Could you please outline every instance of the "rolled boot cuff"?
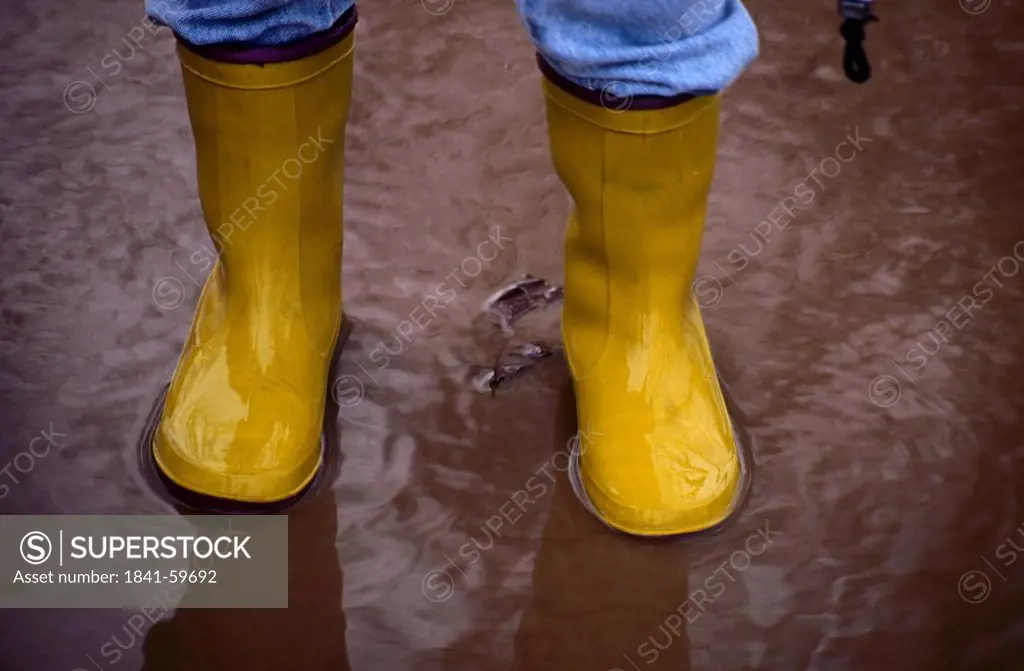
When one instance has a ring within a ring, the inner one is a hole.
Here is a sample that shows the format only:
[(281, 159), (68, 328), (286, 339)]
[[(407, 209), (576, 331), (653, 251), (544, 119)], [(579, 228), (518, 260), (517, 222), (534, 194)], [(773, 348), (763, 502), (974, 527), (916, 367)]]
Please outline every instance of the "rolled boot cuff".
[(191, 44), (179, 37), (178, 41), (189, 50), (205, 59), (222, 63), (259, 65), (295, 61), (318, 54), (340, 42), (352, 33), (357, 22), (357, 12), (354, 6), (340, 17), (329, 29), (290, 43), (279, 45), (222, 44), (201, 46)]
[(650, 95), (618, 96), (613, 83), (598, 91), (588, 89), (572, 81), (558, 72), (539, 52), (537, 58), (540, 70), (545, 77), (563, 91), (581, 100), (616, 112), (654, 110), (664, 109), (676, 106), (703, 95), (713, 95), (713, 93), (687, 93), (669, 97)]

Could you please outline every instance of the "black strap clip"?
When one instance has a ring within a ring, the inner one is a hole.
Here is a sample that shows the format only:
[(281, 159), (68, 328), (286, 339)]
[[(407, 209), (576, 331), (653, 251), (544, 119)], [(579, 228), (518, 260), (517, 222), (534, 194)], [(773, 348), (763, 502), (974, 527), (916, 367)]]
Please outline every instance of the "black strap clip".
[(840, 33), (846, 42), (844, 51), (843, 64), (845, 74), (852, 81), (859, 83), (865, 82), (870, 78), (871, 70), (863, 44), (865, 37), (865, 27), (867, 23), (874, 22), (880, 20), (872, 13), (871, 6), (872, 0), (838, 0), (838, 12), (844, 20), (840, 28)]

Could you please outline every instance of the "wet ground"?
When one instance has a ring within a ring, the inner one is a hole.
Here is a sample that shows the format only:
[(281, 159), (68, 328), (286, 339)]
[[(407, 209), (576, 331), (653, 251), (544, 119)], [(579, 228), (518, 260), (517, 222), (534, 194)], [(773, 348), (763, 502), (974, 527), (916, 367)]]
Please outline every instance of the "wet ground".
[[(485, 394), (474, 385), (483, 369), (523, 363), (509, 352), (526, 343), (558, 344), (558, 301), (505, 329), (480, 308), (490, 294), (527, 273), (561, 285), (560, 236), (569, 205), (548, 160), (537, 70), (511, 0), (379, 1), (362, 6), (355, 99), (349, 133), (344, 289), (352, 330), (334, 373), (336, 467), (327, 488), (291, 516), (291, 609), (284, 611), (175, 610), (173, 601), (146, 611), (7, 611), (0, 616), (0, 669), (15, 671), (118, 669), (486, 670), (989, 669), (1017, 669), (1024, 653), (1024, 402), (1024, 236), (1020, 177), (1024, 172), (1024, 6), (1012, 0), (878, 2), (883, 21), (868, 30), (875, 79), (862, 87), (845, 81), (837, 65), (841, 45), (832, 3), (750, 3), (762, 32), (762, 57), (726, 97), (719, 161), (698, 289), (721, 372), (755, 441), (756, 478), (748, 507), (732, 529), (701, 545), (638, 542), (611, 534), (582, 511), (558, 468), (575, 428), (567, 366), (557, 351)], [(173, 512), (141, 474), (135, 452), (148, 415), (176, 360), (208, 262), (195, 187), (193, 150), (172, 39), (141, 30), (141, 1), (8, 2), (0, 10), (0, 387), (4, 513), (152, 514)], [(401, 326), (442, 281), (457, 294), (423, 329)], [(532, 480), (545, 484), (509, 522), (510, 497)], [(475, 257), (488, 235), (503, 241), (493, 261)]]

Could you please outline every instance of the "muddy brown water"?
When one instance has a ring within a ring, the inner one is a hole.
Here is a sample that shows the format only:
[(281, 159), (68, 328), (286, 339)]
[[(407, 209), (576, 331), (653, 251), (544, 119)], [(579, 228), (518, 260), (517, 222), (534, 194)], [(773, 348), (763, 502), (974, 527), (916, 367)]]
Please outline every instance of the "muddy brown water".
[[(473, 381), (524, 343), (558, 344), (558, 303), (524, 316), (507, 334), (480, 308), (491, 293), (528, 273), (561, 285), (561, 233), (569, 204), (548, 160), (538, 73), (511, 0), (458, 0), (439, 16), (437, 4), (408, 1), (363, 3), (355, 97), (349, 133), (344, 288), (352, 331), (335, 370), (337, 466), (325, 489), (291, 516), (289, 610), (193, 610), (162, 603), (147, 611), (6, 611), (0, 615), (0, 668), (13, 671), (140, 669), (466, 670), (1013, 669), (1024, 659), (1024, 386), (1021, 381), (1024, 274), (1021, 177), (1024, 172), (1024, 5), (1008, 0), (879, 2), (883, 22), (868, 29), (874, 79), (863, 87), (845, 81), (837, 67), (840, 44), (832, 3), (750, 3), (762, 34), (762, 56), (725, 99), (722, 139), (698, 286), (719, 366), (755, 441), (756, 478), (748, 505), (732, 529), (702, 544), (646, 543), (611, 534), (578, 506), (558, 465), (575, 428), (567, 366), (557, 351), (482, 394)], [(139, 34), (141, 2), (7, 2), (0, 9), (0, 387), (4, 513), (173, 514), (140, 471), (135, 452), (148, 415), (177, 358), (203, 276), (208, 270), (181, 79), (168, 34)], [(423, 327), (401, 326), (444, 281), (456, 297)], [(475, 262), (477, 245), (494, 234), (503, 242), (493, 260)], [(530, 493), (521, 510), (508, 503), (521, 489)]]

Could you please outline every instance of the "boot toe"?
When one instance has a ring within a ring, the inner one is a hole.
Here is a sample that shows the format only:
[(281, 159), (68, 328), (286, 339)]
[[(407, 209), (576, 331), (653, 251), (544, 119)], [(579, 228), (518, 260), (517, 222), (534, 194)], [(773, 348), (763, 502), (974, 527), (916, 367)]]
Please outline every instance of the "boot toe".
[(264, 380), (253, 380), (247, 387), (254, 390), (243, 399), (237, 392), (192, 391), (188, 398), (170, 396), (154, 440), (154, 457), (162, 472), (176, 484), (203, 495), (246, 502), (267, 503), (288, 499), (298, 493), (312, 480), (321, 463), (321, 438), (323, 403), (311, 403), (311, 395), (298, 393), (289, 387)]
[[(640, 536), (666, 536), (696, 533), (714, 528), (729, 517), (741, 494), (743, 474), (738, 452), (721, 444), (724, 437), (693, 432), (686, 438), (675, 435), (645, 435), (621, 431), (610, 431), (594, 441), (580, 459), (580, 480), (594, 513), (608, 525), (622, 532)], [(709, 458), (701, 455), (721, 454), (731, 452), (731, 458)], [(712, 443), (718, 443), (715, 450), (706, 449)]]

